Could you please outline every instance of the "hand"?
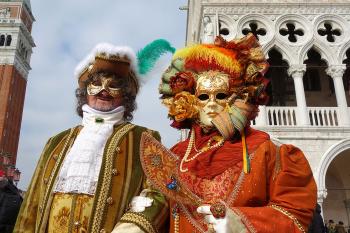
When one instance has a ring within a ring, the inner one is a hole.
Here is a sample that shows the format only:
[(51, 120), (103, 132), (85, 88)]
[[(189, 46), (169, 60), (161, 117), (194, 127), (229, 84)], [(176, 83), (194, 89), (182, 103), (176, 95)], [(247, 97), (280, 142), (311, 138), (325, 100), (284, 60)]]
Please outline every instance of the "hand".
[(144, 211), (146, 207), (150, 207), (152, 205), (153, 201), (152, 199), (144, 196), (134, 196), (130, 204), (130, 211), (135, 212), (142, 212)]
[(257, 116), (259, 111), (258, 105), (254, 105), (247, 102), (244, 102), (244, 100), (238, 99), (236, 99), (233, 105), (238, 108), (241, 112), (242, 114), (246, 116), (248, 121), (254, 120)]
[(201, 214), (205, 215), (204, 218), (205, 222), (212, 225), (213, 228), (216, 233), (227, 233), (229, 232), (227, 216), (226, 216), (222, 218), (216, 218), (212, 215), (214, 214), (210, 211), (211, 207), (210, 205), (202, 205), (197, 208), (197, 212)]

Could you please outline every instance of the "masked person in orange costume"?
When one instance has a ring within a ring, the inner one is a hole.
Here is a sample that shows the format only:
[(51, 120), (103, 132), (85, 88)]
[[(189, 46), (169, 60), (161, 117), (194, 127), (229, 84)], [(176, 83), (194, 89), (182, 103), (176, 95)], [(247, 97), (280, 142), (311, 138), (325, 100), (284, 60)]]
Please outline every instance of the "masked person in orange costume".
[(301, 150), (291, 145), (275, 146), (267, 133), (252, 128), (249, 123), (258, 115), (258, 105), (266, 103), (267, 98), (265, 90), (267, 84), (264, 74), (268, 67), (262, 50), (255, 37), (251, 34), (239, 40), (227, 41), (220, 37), (216, 39), (214, 44), (200, 44), (187, 47), (176, 51), (171, 64), (162, 77), (160, 88), (163, 102), (169, 109), (169, 116), (173, 121), (172, 126), (179, 129), (190, 128), (189, 137), (171, 148), (172, 155), (163, 149), (157, 152), (149, 152), (160, 146), (150, 146), (154, 140), (142, 138), (144, 144), (141, 159), (146, 174), (153, 185), (167, 195), (170, 200), (171, 213), (170, 222), (170, 232), (275, 232), (306, 232), (311, 219), (316, 201), (316, 185), (308, 162)]

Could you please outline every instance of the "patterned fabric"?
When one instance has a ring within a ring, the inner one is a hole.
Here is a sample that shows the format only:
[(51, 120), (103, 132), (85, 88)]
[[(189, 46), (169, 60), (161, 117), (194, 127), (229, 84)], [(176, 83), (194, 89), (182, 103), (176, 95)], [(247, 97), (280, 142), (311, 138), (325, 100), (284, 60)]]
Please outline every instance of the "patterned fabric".
[(64, 233), (68, 232), (77, 233), (88, 233), (89, 219), (91, 213), (93, 201), (93, 197), (85, 194), (71, 194), (55, 193), (53, 199), (50, 212), (48, 228), (47, 233)]
[(212, 179), (208, 179), (202, 178), (195, 176), (192, 172), (181, 173), (180, 176), (181, 181), (184, 182), (189, 189), (198, 196), (199, 196), (203, 199), (205, 203), (213, 203), (217, 200), (223, 199), (223, 200), (227, 199), (229, 195), (232, 191), (237, 180), (241, 172), (242, 162), (238, 162), (234, 167), (228, 169), (220, 175), (216, 176)]

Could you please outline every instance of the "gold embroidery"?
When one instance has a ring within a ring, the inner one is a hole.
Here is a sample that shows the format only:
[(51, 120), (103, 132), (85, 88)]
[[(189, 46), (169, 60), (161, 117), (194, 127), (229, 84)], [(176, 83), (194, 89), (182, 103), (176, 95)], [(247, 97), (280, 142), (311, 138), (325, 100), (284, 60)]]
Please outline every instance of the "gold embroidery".
[(102, 178), (101, 184), (101, 188), (98, 194), (96, 193), (95, 195), (98, 199), (96, 203), (95, 210), (92, 212), (95, 212), (92, 222), (91, 233), (95, 233), (99, 232), (105, 214), (106, 206), (107, 202), (106, 201), (110, 192), (112, 176), (114, 174), (112, 173), (113, 167), (114, 153), (117, 147), (124, 135), (130, 131), (136, 125), (127, 124), (117, 131), (115, 135), (111, 138), (109, 146), (106, 151), (106, 159), (104, 165), (105, 167), (102, 168), (104, 172)]
[(82, 233), (85, 233), (89, 231), (87, 231), (88, 227), (88, 217), (86, 216), (84, 216), (83, 219), (81, 230)]
[(273, 204), (268, 206), (282, 213), (292, 220), (296, 225), (301, 232), (306, 233), (305, 229), (303, 227), (295, 216), (294, 216), (289, 212), (283, 208), (279, 206)]
[(69, 225), (68, 232), (72, 232), (73, 227), (74, 223), (75, 214), (77, 205), (77, 194), (70, 194), (74, 196), (73, 197), (71, 205), (71, 209), (72, 213), (70, 218), (69, 221)]
[(174, 221), (174, 231), (175, 233), (179, 233), (179, 214), (176, 214)]
[(161, 157), (159, 154), (154, 154), (150, 156), (152, 157), (151, 160), (151, 164), (156, 167), (161, 168), (163, 165)]
[[(63, 160), (64, 155), (68, 149), (72, 144), (72, 139), (74, 135), (75, 135), (78, 128), (79, 127), (72, 128), (69, 134), (66, 139), (62, 139), (65, 140), (66, 140), (60, 154), (59, 155), (54, 167), (49, 178), (47, 186), (45, 191), (44, 194), (43, 200), (41, 205), (43, 208), (47, 206), (50, 196), (51, 190), (52, 192), (52, 187), (54, 183), (54, 180), (59, 170), (61, 164)], [(40, 221), (38, 225), (38, 229), (41, 229), (43, 221), (43, 215), (45, 211), (44, 212), (44, 208), (41, 212), (42, 216), (40, 217)]]
[[(232, 206), (233, 202), (235, 201), (243, 183), (246, 177), (242, 167), (242, 171), (235, 185), (232, 193), (230, 197), (228, 198), (227, 203), (230, 206)], [(250, 155), (249, 155), (251, 162), (254, 159), (255, 155), (255, 151)]]
[(140, 227), (143, 231), (152, 233), (156, 233), (158, 232), (156, 228), (151, 224), (151, 221), (146, 218), (146, 216), (140, 213), (133, 212), (129, 212), (125, 214), (124, 214), (121, 219), (120, 222), (133, 223)]
[(235, 208), (233, 210), (241, 219), (241, 220), (244, 224), (249, 230), (250, 233), (255, 233), (257, 232), (253, 225), (252, 224), (248, 219), (239, 209)]
[(276, 158), (274, 172), (273, 176), (273, 180), (275, 180), (276, 177), (281, 170), (280, 152), (280, 147), (276, 146)]
[(70, 216), (70, 212), (71, 212), (69, 208), (65, 207), (62, 207), (58, 213), (58, 215), (54, 217), (55, 222), (54, 226), (55, 228), (55, 232), (65, 232), (68, 227), (69, 220)]

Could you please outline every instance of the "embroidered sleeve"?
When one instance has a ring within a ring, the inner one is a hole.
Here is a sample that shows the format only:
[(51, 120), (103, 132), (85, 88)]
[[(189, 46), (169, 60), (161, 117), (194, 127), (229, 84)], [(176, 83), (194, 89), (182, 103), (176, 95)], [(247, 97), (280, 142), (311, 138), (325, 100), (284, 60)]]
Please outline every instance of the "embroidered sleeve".
[[(136, 225), (145, 232), (148, 233), (156, 233), (158, 232), (156, 227), (154, 227), (150, 219), (148, 219), (145, 215), (141, 213), (131, 212), (127, 212), (127, 213), (123, 215), (120, 221), (120, 223), (131, 223)], [(123, 225), (118, 225), (121, 226)]]

